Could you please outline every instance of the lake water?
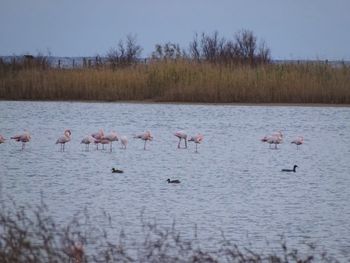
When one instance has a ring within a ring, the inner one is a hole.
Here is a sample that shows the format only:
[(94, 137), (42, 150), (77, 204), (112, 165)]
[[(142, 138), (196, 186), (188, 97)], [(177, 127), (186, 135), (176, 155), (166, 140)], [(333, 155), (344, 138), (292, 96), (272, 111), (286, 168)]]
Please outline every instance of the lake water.
[[(249, 244), (258, 251), (266, 246), (266, 241), (277, 242), (283, 234), (290, 245), (297, 248), (302, 242), (313, 242), (339, 258), (350, 259), (350, 107), (259, 106), (148, 104), (116, 103), (44, 102), (14, 102), (0, 101), (0, 133), (7, 138), (26, 129), (32, 134), (32, 140), (22, 152), (20, 144), (9, 140), (0, 146), (0, 177), (1, 191), (0, 198), (4, 201), (10, 196), (19, 204), (40, 204), (41, 194), (57, 222), (66, 222), (77, 212), (87, 209), (97, 222), (102, 211), (107, 211), (117, 226), (130, 233), (137, 232), (142, 211), (145, 219), (156, 220), (160, 226), (170, 226), (175, 219), (176, 226), (183, 235), (193, 236), (193, 230), (196, 224), (199, 238), (205, 243), (209, 237), (215, 240), (223, 231), (226, 237), (241, 246)], [(97, 132), (101, 127), (107, 132), (114, 130), (129, 137), (128, 149), (120, 150), (120, 144), (114, 146), (112, 153), (92, 148), (87, 153), (79, 142), (85, 135)], [(176, 130), (186, 130), (190, 136), (200, 132), (204, 135), (204, 142), (198, 146), (199, 153), (194, 152), (195, 146), (189, 142), (189, 149), (177, 149), (178, 139), (173, 135)], [(260, 138), (280, 129), (284, 134), (284, 142), (275, 150), (260, 142)], [(68, 127), (72, 132), (72, 141), (67, 144), (65, 153), (54, 142)], [(143, 142), (131, 137), (146, 130), (150, 130), (155, 139), (143, 151)], [(290, 141), (299, 135), (304, 135), (305, 143), (298, 149)], [(299, 166), (296, 173), (282, 173), (281, 168), (291, 168), (295, 163)], [(168, 178), (181, 180), (181, 184), (173, 185), (166, 182)], [(124, 170), (124, 174), (111, 174), (112, 167)]]

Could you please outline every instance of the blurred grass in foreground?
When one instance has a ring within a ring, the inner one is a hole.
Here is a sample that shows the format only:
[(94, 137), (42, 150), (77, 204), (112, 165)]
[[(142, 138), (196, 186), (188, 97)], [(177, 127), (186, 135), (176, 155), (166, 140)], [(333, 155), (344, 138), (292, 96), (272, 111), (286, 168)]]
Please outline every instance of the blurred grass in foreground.
[(251, 249), (245, 248), (240, 248), (225, 238), (225, 232), (221, 234), (222, 238), (213, 248), (209, 249), (202, 245), (197, 238), (197, 229), (192, 239), (184, 239), (176, 228), (175, 224), (169, 227), (160, 227), (155, 223), (145, 222), (141, 213), (141, 230), (140, 236), (137, 240), (121, 230), (119, 236), (112, 236), (108, 233), (116, 232), (110, 217), (106, 212), (102, 215), (106, 222), (104, 229), (95, 224), (89, 216), (87, 211), (75, 216), (67, 225), (60, 225), (49, 215), (49, 211), (44, 203), (36, 207), (18, 207), (15, 203), (7, 204), (2, 203), (0, 210), (0, 262), (7, 263), (24, 262), (28, 263), (53, 262), (139, 262), (245, 262), (255, 263), (262, 262), (276, 263), (281, 262), (339, 262), (324, 252), (320, 252), (313, 244), (301, 245), (301, 250), (288, 248), (285, 240), (281, 238), (281, 245), (279, 249), (272, 250), (277, 252), (255, 252)]

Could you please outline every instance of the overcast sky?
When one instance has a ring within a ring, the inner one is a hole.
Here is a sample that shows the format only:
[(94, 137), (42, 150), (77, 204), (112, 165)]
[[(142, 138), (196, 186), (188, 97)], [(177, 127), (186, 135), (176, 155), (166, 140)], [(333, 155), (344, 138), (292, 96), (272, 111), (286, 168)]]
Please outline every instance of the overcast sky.
[(240, 29), (251, 29), (259, 39), (264, 39), (271, 50), (273, 59), (343, 59), (350, 60), (350, 0), (217, 0), (137, 0), (4, 0), (0, 0), (0, 55), (6, 55), (43, 52), (49, 51), (56, 56), (92, 56), (98, 54), (103, 55), (121, 39), (130, 34), (136, 35), (138, 43), (143, 47), (143, 57), (148, 55), (153, 51), (155, 43), (175, 42), (186, 48), (196, 32), (202, 32), (211, 33), (216, 30), (224, 37), (230, 38)]

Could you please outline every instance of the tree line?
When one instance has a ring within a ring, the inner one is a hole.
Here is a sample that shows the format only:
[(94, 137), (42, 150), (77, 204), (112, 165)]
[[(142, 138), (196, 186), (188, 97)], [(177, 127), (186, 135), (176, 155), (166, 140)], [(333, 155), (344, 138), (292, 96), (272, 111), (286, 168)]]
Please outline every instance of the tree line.
[[(218, 30), (211, 34), (203, 33), (194, 35), (193, 40), (189, 43), (188, 48), (181, 48), (178, 43), (167, 42), (163, 44), (156, 44), (154, 50), (148, 59), (151, 60), (175, 60), (179, 59), (190, 60), (198, 62), (208, 62), (218, 64), (246, 64), (253, 65), (271, 63), (271, 53), (264, 40), (258, 43), (257, 38), (251, 30), (241, 30), (235, 33), (233, 39), (227, 39), (219, 35)], [(120, 40), (116, 48), (112, 48), (107, 54), (107, 60), (112, 67), (132, 65), (139, 62), (141, 58), (142, 47), (136, 42), (136, 36), (128, 35), (125, 41)]]
[[(244, 64), (254, 66), (261, 64), (266, 64), (271, 62), (271, 53), (264, 40), (259, 42), (252, 31), (243, 29), (235, 33), (231, 39), (220, 36), (218, 30), (211, 34), (203, 33), (195, 33), (193, 38), (189, 43), (187, 47), (180, 47), (179, 43), (168, 42), (156, 44), (151, 54), (147, 57), (141, 57), (143, 48), (137, 41), (136, 35), (128, 34), (125, 39), (120, 39), (116, 46), (107, 51), (105, 55), (97, 55), (94, 60), (83, 58), (83, 64), (79, 66), (84, 68), (89, 67), (109, 67), (114, 70), (118, 68), (131, 66), (142, 62), (157, 61), (186, 60), (200, 63), (207, 62), (217, 64), (231, 65)], [(57, 66), (51, 65), (49, 57), (40, 53), (36, 56), (31, 55), (15, 56), (9, 61), (0, 58), (0, 69), (7, 70), (18, 70), (31, 68), (46, 69), (53, 67), (60, 67), (60, 60)], [(73, 67), (78, 66), (73, 62)]]

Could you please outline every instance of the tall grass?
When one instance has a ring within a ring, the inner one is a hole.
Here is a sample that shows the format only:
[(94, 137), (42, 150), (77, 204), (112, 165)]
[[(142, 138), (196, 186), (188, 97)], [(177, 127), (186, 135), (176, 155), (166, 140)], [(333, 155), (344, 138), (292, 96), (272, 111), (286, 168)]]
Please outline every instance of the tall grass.
[(13, 205), (3, 204), (0, 209), (0, 263), (51, 263), (72, 262), (76, 263), (91, 262), (175, 262), (204, 262), (271, 263), (294, 262), (302, 263), (313, 262), (339, 262), (322, 251), (318, 251), (314, 244), (307, 245), (301, 250), (288, 248), (285, 239), (281, 239), (281, 248), (268, 252), (257, 252), (247, 248), (240, 248), (225, 237), (222, 232), (222, 240), (217, 242), (216, 246), (209, 249), (200, 244), (196, 236), (184, 239), (176, 229), (175, 224), (169, 227), (161, 227), (155, 223), (148, 223), (141, 220), (142, 229), (140, 235), (137, 239), (122, 231), (116, 236), (108, 234), (115, 231), (111, 218), (107, 214), (103, 215), (108, 221), (107, 226), (101, 227), (90, 219), (87, 211), (72, 218), (71, 222), (66, 224), (57, 224), (50, 214), (46, 205), (42, 204), (34, 208), (26, 206), (20, 207)]
[(249, 103), (350, 103), (350, 67), (346, 66), (335, 67), (324, 63), (290, 64), (265, 64), (253, 67), (248, 65), (221, 65), (204, 62), (197, 62), (182, 60), (175, 61), (156, 61), (145, 64), (139, 64), (113, 70), (107, 67), (70, 69), (41, 68), (35, 67), (16, 70), (0, 68), (0, 99), (15, 100), (99, 100), (108, 101), (129, 100), (169, 102), (191, 102), (230, 103), (234, 102)]

